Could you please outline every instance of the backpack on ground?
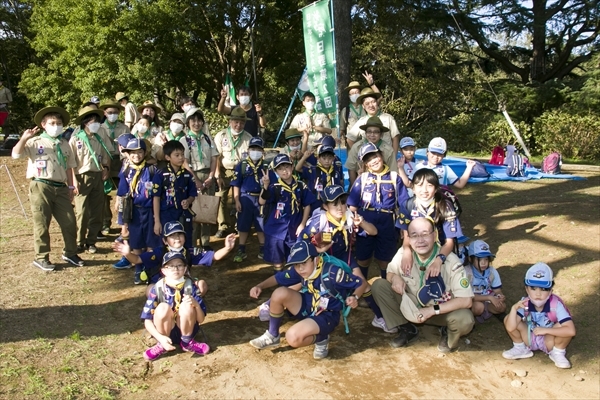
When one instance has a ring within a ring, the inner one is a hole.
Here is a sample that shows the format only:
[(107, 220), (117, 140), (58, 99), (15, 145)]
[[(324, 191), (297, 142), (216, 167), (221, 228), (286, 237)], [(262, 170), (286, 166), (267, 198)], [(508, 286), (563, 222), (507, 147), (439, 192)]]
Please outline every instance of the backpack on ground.
[(470, 177), (477, 178), (489, 178), (490, 174), (482, 163), (478, 161), (475, 161), (475, 165), (472, 170)]
[(515, 147), (516, 146), (508, 145), (507, 148), (507, 152), (506, 163), (507, 167), (506, 172), (508, 176), (515, 177), (525, 177), (525, 166), (523, 157)]
[(504, 164), (505, 156), (505, 152), (503, 147), (499, 146), (495, 146), (492, 151), (491, 160), (490, 158), (489, 164), (496, 165), (502, 165)]
[(542, 166), (542, 172), (549, 174), (561, 174), (562, 157), (560, 153), (556, 152), (552, 152), (547, 156), (543, 159)]

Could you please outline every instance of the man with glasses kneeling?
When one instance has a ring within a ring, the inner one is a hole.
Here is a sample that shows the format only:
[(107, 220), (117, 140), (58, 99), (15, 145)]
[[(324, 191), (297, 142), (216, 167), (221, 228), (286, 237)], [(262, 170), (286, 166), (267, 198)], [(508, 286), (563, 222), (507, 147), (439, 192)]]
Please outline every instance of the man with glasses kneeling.
[(474, 318), (470, 308), (472, 304), (473, 292), (461, 262), (455, 254), (450, 253), (442, 265), (441, 274), (436, 277), (429, 277), (427, 268), (435, 260), (440, 249), (433, 220), (426, 218), (416, 218), (408, 226), (408, 233), (410, 241), (410, 248), (413, 253), (413, 263), (409, 271), (402, 271), (401, 264), (404, 249), (400, 248), (387, 267), (387, 279), (379, 279), (373, 282), (372, 287), (373, 298), (381, 309), (387, 327), (398, 327), (399, 335), (390, 342), (391, 346), (397, 348), (405, 346), (418, 337), (418, 328), (412, 323), (438, 326), (441, 334), (438, 350), (443, 353), (457, 351), (460, 337), (469, 333), (474, 326)]

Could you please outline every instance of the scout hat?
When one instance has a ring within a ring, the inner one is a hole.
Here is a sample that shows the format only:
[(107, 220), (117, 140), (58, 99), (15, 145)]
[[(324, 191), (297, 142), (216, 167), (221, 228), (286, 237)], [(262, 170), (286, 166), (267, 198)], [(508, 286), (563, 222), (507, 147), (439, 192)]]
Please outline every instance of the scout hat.
[(173, 221), (165, 223), (163, 230), (163, 237), (167, 237), (175, 233), (184, 233), (185, 235), (185, 231), (182, 224), (178, 221)]
[(360, 90), (361, 88), (361, 86), (359, 82), (357, 81), (353, 81), (349, 83), (349, 84), (344, 90), (348, 91), (352, 89), (356, 88)]
[(375, 116), (368, 118), (368, 119), (365, 124), (359, 127), (361, 130), (366, 131), (367, 128), (371, 127), (375, 127), (379, 128), (381, 133), (388, 132), (389, 130), (388, 128), (383, 125), (379, 117)]
[(184, 261), (187, 265), (187, 261), (183, 253), (178, 251), (169, 251), (163, 256), (163, 260), (162, 264), (163, 266), (167, 264), (169, 262), (175, 259), (179, 259)]
[(74, 120), (75, 124), (80, 124), (83, 119), (89, 115), (95, 114), (102, 118), (104, 115), (103, 111), (99, 109), (95, 108), (91, 106), (82, 107), (79, 111), (78, 117)]
[(495, 257), (495, 255), (491, 253), (488, 244), (482, 240), (477, 240), (473, 242), (468, 246), (468, 255), (473, 256), (480, 258), (489, 257)]
[(152, 108), (155, 112), (157, 114), (161, 112), (160, 108), (151, 101), (145, 101), (142, 105), (137, 108), (138, 111), (141, 115), (145, 108)]
[(445, 154), (447, 149), (446, 141), (442, 138), (440, 137), (436, 137), (431, 140), (428, 146), (428, 151), (437, 153), (441, 154)]
[(362, 89), (360, 95), (357, 99), (357, 103), (362, 104), (363, 100), (368, 97), (372, 97), (376, 99), (382, 98), (381, 97), (381, 93), (377, 92), (375, 92), (369, 87)]
[(142, 149), (141, 150), (145, 151), (147, 147), (146, 148), (146, 144), (145, 140), (137, 138), (135, 138), (128, 141), (126, 147), (121, 151), (126, 152)]
[(240, 107), (235, 107), (227, 118), (230, 120), (240, 120), (247, 121), (251, 119), (246, 117), (246, 112)]
[(204, 115), (202, 111), (196, 107), (194, 106), (193, 106), (189, 108), (185, 114), (185, 120), (186, 124), (188, 119), (189, 120), (193, 115), (199, 114), (198, 115), (203, 122), (204, 120)]
[(335, 201), (338, 198), (346, 193), (342, 187), (338, 185), (329, 185), (331, 186), (326, 186), (323, 191), (323, 196), (325, 201), (330, 203)]
[(116, 100), (114, 101), (110, 100), (104, 103), (99, 106), (100, 109), (105, 110), (108, 108), (116, 108), (123, 112), (124, 108), (122, 105), (120, 105)]
[(249, 147), (259, 147), (262, 149), (264, 149), (264, 143), (263, 139), (257, 136), (251, 139), (249, 143)]
[(308, 260), (309, 258), (316, 257), (318, 253), (314, 245), (303, 240), (294, 244), (290, 250), (290, 254), (288, 258), (286, 266), (296, 264), (302, 263)]
[(540, 262), (538, 262), (528, 269), (526, 273), (525, 280), (525, 285), (535, 287), (548, 288), (552, 288), (553, 284), (553, 272), (547, 264)]
[(410, 137), (403, 137), (400, 141), (400, 148), (403, 148), (411, 146), (416, 146), (416, 144), (414, 140)]
[(277, 168), (279, 166), (283, 164), (288, 164), (292, 165), (292, 163), (288, 155), (286, 154), (279, 154), (273, 159), (272, 164), (272, 168), (273, 170)]
[(290, 128), (286, 130), (284, 134), (285, 138), (286, 141), (290, 139), (303, 136), (301, 132), (294, 128)]
[(128, 96), (123, 92), (117, 92), (115, 96), (116, 101), (119, 101)]
[(371, 153), (375, 153), (380, 151), (376, 145), (372, 143), (369, 142), (362, 146), (359, 151), (359, 158), (362, 162), (366, 155), (367, 155)]
[(169, 121), (171, 122), (175, 120), (179, 120), (183, 122), (184, 123), (186, 122), (186, 118), (184, 114), (182, 113), (174, 113), (171, 117)]
[(124, 148), (126, 148), (128, 143), (131, 139), (135, 139), (135, 137), (133, 134), (129, 133), (124, 133), (117, 138), (117, 143), (123, 147)]
[(334, 148), (336, 147), (336, 142), (334, 138), (332, 136), (328, 135), (324, 135), (320, 138), (314, 140), (313, 143), (315, 146), (320, 145), (326, 146), (330, 146)]
[(64, 109), (60, 107), (51, 106), (43, 108), (36, 113), (34, 117), (34, 121), (37, 126), (41, 128), (41, 123), (45, 115), (52, 113), (57, 113), (61, 115), (62, 119), (63, 126), (66, 126), (70, 120), (70, 116), (68, 112)]
[(432, 300), (438, 301), (442, 299), (446, 289), (445, 283), (440, 275), (434, 277), (429, 277), (426, 281), (424, 286), (420, 288), (417, 294), (418, 300), (421, 306), (425, 306)]

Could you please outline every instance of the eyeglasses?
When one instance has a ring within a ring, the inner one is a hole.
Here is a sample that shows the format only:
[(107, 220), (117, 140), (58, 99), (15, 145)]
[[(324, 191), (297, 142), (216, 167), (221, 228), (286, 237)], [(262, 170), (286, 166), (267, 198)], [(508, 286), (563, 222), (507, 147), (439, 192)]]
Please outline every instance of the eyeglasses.
[(365, 132), (368, 134), (379, 134), (382, 132), (378, 129), (367, 129)]
[(430, 231), (432, 232), (429, 232), (418, 234), (417, 233), (409, 234), (409, 239), (413, 241), (415, 241), (421, 239), (426, 239), (435, 231)]
[(187, 265), (183, 264), (179, 264), (175, 265), (170, 265), (162, 267), (168, 270), (174, 270), (183, 269), (187, 268)]

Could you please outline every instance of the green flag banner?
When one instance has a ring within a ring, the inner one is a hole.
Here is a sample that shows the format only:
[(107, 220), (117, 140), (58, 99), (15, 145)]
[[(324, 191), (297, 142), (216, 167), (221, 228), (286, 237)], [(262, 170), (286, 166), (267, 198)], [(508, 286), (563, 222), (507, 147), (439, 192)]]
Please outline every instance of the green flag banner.
[(302, 9), (303, 19), (304, 37), (308, 82), (311, 90), (316, 96), (315, 110), (328, 114), (333, 124), (335, 124), (337, 104), (335, 73), (335, 61), (333, 35), (331, 27), (329, 0), (322, 0)]
[(228, 95), (226, 99), (226, 103), (228, 99), (231, 107), (237, 106), (236, 101), (236, 96), (235, 89), (232, 82), (231, 81), (230, 75), (231, 74), (227, 73), (225, 78), (225, 82), (224, 84), (226, 92), (227, 90)]

